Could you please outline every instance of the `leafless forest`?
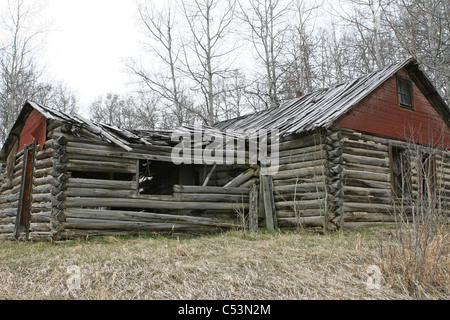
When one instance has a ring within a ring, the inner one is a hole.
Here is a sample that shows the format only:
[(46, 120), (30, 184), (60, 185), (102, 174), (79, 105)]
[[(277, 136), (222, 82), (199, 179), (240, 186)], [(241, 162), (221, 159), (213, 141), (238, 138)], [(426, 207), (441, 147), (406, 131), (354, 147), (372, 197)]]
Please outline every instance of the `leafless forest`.
[[(123, 63), (132, 84), (129, 95), (112, 92), (92, 102), (89, 107), (91, 119), (125, 128), (164, 128), (193, 123), (197, 121), (208, 124), (269, 108), (275, 108), (284, 100), (295, 97), (299, 93), (305, 93), (358, 77), (410, 56), (416, 58), (447, 102), (450, 98), (450, 4), (447, 0), (217, 0), (185, 0), (161, 2), (147, 1), (129, 2), (136, 7), (136, 20), (139, 21), (141, 34), (145, 40), (142, 44), (145, 59), (130, 57)], [(39, 21), (42, 5), (38, 1), (7, 0), (9, 10), (3, 11), (1, 16), (0, 69), (0, 141), (4, 141), (25, 100), (29, 99), (63, 111), (75, 112), (80, 108), (77, 97), (68, 84), (56, 81), (44, 81), (45, 67), (39, 60), (40, 43), (49, 31)]]

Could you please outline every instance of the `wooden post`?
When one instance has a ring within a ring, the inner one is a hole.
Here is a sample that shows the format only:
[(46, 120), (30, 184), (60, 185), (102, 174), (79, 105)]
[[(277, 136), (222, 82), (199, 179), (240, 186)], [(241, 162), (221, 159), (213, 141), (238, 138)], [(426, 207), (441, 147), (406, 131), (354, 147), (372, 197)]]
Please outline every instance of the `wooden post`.
[(207, 186), (209, 181), (217, 166), (217, 164), (214, 164), (213, 168), (211, 170), (206, 177), (202, 185), (202, 186), (206, 187), (204, 186)]
[(250, 190), (249, 197), (249, 228), (250, 232), (255, 233), (259, 232), (258, 231), (258, 195), (259, 191), (257, 186), (254, 183)]
[[(264, 207), (265, 216), (266, 224), (266, 228), (270, 231), (274, 231), (274, 225), (272, 200), (273, 198), (273, 194), (271, 197), (271, 190), (268, 176), (266, 175), (261, 174), (260, 177)], [(264, 166), (263, 164), (260, 165)]]

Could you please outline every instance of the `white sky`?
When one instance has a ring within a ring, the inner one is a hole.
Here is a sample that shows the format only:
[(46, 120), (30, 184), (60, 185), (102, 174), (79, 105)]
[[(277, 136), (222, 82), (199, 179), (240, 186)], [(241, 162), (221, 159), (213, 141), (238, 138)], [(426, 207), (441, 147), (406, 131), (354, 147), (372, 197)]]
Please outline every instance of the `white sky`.
[(134, 1), (128, 0), (48, 0), (48, 5), (43, 14), (43, 18), (51, 22), (51, 30), (46, 36), (46, 41), (42, 54), (45, 65), (45, 72), (50, 78), (62, 81), (70, 88), (75, 91), (79, 99), (80, 113), (84, 114), (88, 105), (96, 98), (110, 92), (124, 93), (129, 90), (127, 75), (124, 71), (124, 59), (139, 56), (139, 47), (137, 25), (135, 13), (136, 7)]

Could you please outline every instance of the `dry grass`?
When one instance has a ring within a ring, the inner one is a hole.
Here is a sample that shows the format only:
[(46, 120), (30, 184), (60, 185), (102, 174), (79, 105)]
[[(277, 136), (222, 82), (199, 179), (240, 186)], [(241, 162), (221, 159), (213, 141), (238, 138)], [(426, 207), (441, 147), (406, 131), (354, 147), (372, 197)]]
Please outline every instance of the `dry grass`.
[[(395, 277), (382, 278), (380, 289), (370, 289), (367, 284), (369, 266), (376, 265), (381, 267), (380, 240), (387, 245), (395, 245), (390, 235), (394, 231), (385, 227), (378, 227), (334, 233), (326, 235), (302, 232), (249, 235), (238, 232), (201, 238), (175, 239), (160, 237), (116, 238), (110, 237), (61, 244), (39, 243), (0, 243), (0, 299), (284, 299), (413, 299), (418, 297), (395, 285)], [(67, 288), (72, 276), (67, 269), (73, 265), (80, 267), (80, 288), (71, 291)], [(426, 294), (426, 298), (439, 299), (448, 299), (450, 293), (439, 291)], [(448, 266), (442, 271), (448, 273)]]

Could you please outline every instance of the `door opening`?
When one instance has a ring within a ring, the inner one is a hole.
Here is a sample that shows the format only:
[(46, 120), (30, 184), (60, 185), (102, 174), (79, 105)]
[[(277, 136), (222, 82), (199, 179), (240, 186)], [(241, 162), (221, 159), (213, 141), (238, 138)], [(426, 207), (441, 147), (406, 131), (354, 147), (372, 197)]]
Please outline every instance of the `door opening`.
[(23, 164), (21, 180), (21, 186), (20, 190), (18, 208), (15, 228), (14, 233), (14, 237), (17, 239), (21, 233), (25, 233), (25, 239), (28, 240), (30, 223), (31, 204), (32, 192), (33, 180), (34, 166), (35, 156), (35, 152), (37, 145), (36, 140), (33, 140), (33, 144), (30, 146), (25, 145), (23, 152)]

